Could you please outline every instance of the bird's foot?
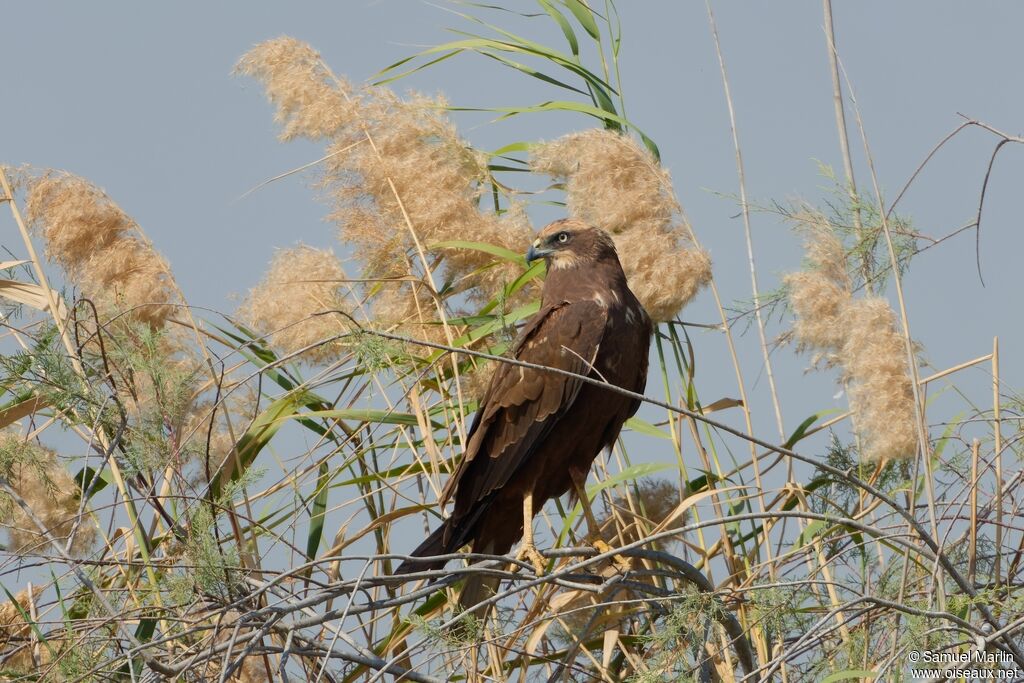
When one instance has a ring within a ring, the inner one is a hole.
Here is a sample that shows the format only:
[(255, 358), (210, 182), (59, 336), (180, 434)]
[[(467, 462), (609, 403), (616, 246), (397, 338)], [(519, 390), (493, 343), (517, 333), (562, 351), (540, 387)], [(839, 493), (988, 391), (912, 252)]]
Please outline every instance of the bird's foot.
[[(620, 554), (617, 554), (612, 557), (615, 566), (620, 572), (625, 573), (631, 571), (633, 565), (628, 558)], [(592, 546), (601, 554), (609, 553), (614, 550), (608, 543), (601, 539), (596, 539), (592, 541)]]
[(540, 576), (546, 572), (546, 560), (532, 543), (523, 543), (520, 547), (514, 559), (519, 560), (527, 559), (533, 566), (537, 575)]

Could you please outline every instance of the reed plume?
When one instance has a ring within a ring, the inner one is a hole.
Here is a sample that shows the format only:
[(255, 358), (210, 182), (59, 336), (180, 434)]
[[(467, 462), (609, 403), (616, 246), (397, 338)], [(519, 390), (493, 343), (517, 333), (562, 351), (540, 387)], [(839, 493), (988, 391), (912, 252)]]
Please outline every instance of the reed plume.
[(352, 120), (354, 113), (339, 88), (351, 88), (336, 79), (324, 65), (319, 54), (307, 44), (290, 37), (284, 36), (255, 45), (236, 65), (236, 72), (254, 78), (263, 84), (268, 98), (276, 108), (275, 121), (281, 126), (280, 139), (286, 141), (301, 137), (313, 140), (329, 138), (344, 125)]
[(107, 318), (123, 313), (157, 328), (162, 327), (173, 310), (172, 304), (180, 302), (169, 264), (152, 247), (137, 224), (103, 191), (82, 178), (64, 172), (48, 171), (40, 175), (26, 178), (26, 216), (35, 232), (44, 238), (48, 257), (63, 268), (69, 277)]
[[(4, 670), (27, 674), (35, 672), (36, 668), (32, 651), (30, 617), (30, 602), (38, 597), (42, 589), (34, 586), (30, 595), (28, 588), (15, 594), (13, 601), (4, 600), (0, 605), (0, 651)], [(44, 664), (49, 661), (49, 649), (40, 647), (40, 655)]]
[(416, 326), (409, 331), (438, 338), (441, 304), (429, 289), (429, 281), (454, 283), (456, 292), (465, 292), (471, 300), (490, 299), (519, 274), (518, 267), (481, 251), (448, 243), (455, 241), (483, 242), (523, 253), (533, 233), (523, 212), (514, 207), (501, 215), (480, 209), (481, 194), (489, 179), (486, 157), (474, 151), (459, 136), (444, 113), (444, 101), (415, 94), (403, 99), (385, 87), (355, 87), (332, 74), (311, 46), (286, 36), (257, 46), (242, 58), (238, 70), (259, 79), (277, 110), (276, 119), (283, 125), (282, 140), (299, 136), (330, 141), (321, 184), (334, 204), (330, 218), (337, 224), (339, 241), (351, 247), (365, 265), (364, 276), (374, 281), (365, 288), (374, 293), (370, 305), (373, 322), (387, 327)]
[(711, 278), (711, 261), (707, 253), (692, 241), (682, 218), (680, 206), (673, 193), (669, 174), (648, 151), (627, 135), (604, 129), (571, 134), (536, 147), (531, 153), (531, 165), (534, 170), (564, 181), (570, 215), (611, 232), (631, 289), (655, 321), (671, 321)]
[(790, 302), (796, 315), (794, 333), (800, 347), (815, 351), (829, 363), (840, 365), (847, 391), (855, 429), (861, 441), (861, 456), (865, 461), (876, 462), (914, 457), (917, 449), (916, 421), (912, 384), (903, 339), (897, 327), (895, 316), (887, 301), (877, 296), (853, 298), (845, 250), (827, 218), (819, 213), (805, 212), (796, 217), (805, 236), (805, 247), (808, 266), (805, 270), (785, 276)]
[[(12, 488), (24, 501), (54, 539), (63, 545), (71, 538), (70, 552), (78, 557), (89, 551), (95, 542), (97, 530), (86, 514), (82, 516), (79, 525), (80, 488), (59, 462), (56, 453), (34, 443), (24, 441), (20, 436), (9, 432), (0, 433), (0, 464)], [(6, 496), (1, 495), (3, 515), (1, 522), (9, 534), (9, 549), (20, 555), (33, 554), (50, 554), (54, 552), (47, 539), (31, 517), (17, 503)]]
[(292, 354), (303, 350), (303, 357), (314, 362), (329, 360), (338, 356), (341, 346), (338, 342), (314, 345), (348, 330), (348, 320), (340, 313), (330, 313), (347, 309), (340, 287), (347, 278), (341, 263), (330, 249), (319, 249), (301, 244), (293, 248), (279, 250), (274, 254), (269, 268), (262, 281), (252, 289), (238, 311), (238, 315), (268, 340), (271, 346), (283, 354)]

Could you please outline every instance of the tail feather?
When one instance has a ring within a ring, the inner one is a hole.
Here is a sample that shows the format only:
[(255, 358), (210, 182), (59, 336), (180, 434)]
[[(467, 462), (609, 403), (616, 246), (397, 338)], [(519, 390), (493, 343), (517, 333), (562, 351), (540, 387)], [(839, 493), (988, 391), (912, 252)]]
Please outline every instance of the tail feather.
[[(481, 602), (494, 596), (497, 592), (500, 582), (500, 578), (493, 576), (478, 574), (471, 574), (464, 583), (458, 597), (459, 610), (466, 613)], [(472, 613), (478, 620), (483, 621), (490, 610), (490, 607), (474, 610)], [(495, 550), (493, 541), (478, 552), (489, 554), (493, 554)]]
[[(465, 537), (465, 527), (461, 526), (463, 533), (450, 533), (447, 520), (410, 553), (411, 558), (404, 561), (393, 571), (393, 575), (402, 575), (415, 572), (436, 570), (444, 567), (448, 560), (428, 559), (434, 556), (450, 554), (469, 541)], [(492, 597), (496, 594), (500, 584), (500, 578), (481, 574), (471, 574), (464, 583), (459, 593), (458, 600), (459, 612), (470, 612), (480, 621), (485, 620), (490, 612), (490, 607), (473, 610), (480, 603)], [(500, 554), (507, 552), (507, 548), (501, 548), (495, 540), (491, 539), (486, 546), (476, 551), (488, 554)]]
[(446, 560), (421, 560), (417, 558), (450, 554), (455, 552), (465, 545), (472, 542), (477, 523), (483, 514), (489, 507), (489, 501), (480, 504), (468, 515), (457, 520), (451, 517), (448, 518), (418, 546), (410, 554), (414, 559), (403, 561), (392, 573), (397, 575), (415, 572), (436, 570), (444, 567)]
[(423, 542), (409, 554), (417, 559), (404, 560), (393, 572), (394, 575), (399, 575), (422, 571), (428, 571), (440, 569), (446, 564), (446, 560), (424, 560), (419, 558), (448, 554), (453, 551), (445, 543), (446, 528), (447, 530), (447, 522), (439, 527), (426, 538)]

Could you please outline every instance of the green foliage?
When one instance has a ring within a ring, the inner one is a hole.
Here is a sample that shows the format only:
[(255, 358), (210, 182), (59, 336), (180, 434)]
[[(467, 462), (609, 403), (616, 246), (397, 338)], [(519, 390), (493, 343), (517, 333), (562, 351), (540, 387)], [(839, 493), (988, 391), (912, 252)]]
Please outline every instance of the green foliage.
[(111, 654), (109, 647), (111, 632), (98, 634), (84, 641), (79, 641), (72, 647), (67, 647), (61, 652), (58, 661), (58, 669), (64, 680), (80, 680), (95, 671), (96, 667), (102, 667), (103, 662), (109, 661)]
[(704, 647), (705, 643), (712, 644), (716, 642), (714, 632), (721, 617), (723, 608), (715, 596), (694, 590), (673, 599), (671, 609), (652, 632), (644, 636), (647, 655), (646, 659), (647, 671), (639, 672), (629, 679), (631, 683), (654, 683), (658, 681), (700, 680), (700, 662), (707, 654)]
[(198, 505), (189, 517), (188, 535), (182, 552), (185, 568), (181, 573), (168, 577), (168, 589), (174, 603), (184, 605), (196, 596), (206, 596), (228, 601), (241, 587), (241, 562), (238, 549), (219, 540), (214, 513), (209, 505)]
[(403, 621), (424, 635), (426, 639), (436, 647), (451, 648), (461, 648), (479, 642), (483, 635), (483, 622), (474, 614), (465, 614), (453, 625), (446, 627), (441, 627), (445, 620), (429, 620), (418, 614), (411, 614), (403, 617)]
[[(882, 293), (891, 275), (890, 259), (884, 235), (885, 227), (877, 202), (852, 193), (845, 183), (838, 178), (831, 166), (819, 163), (819, 173), (832, 183), (829, 191), (831, 198), (826, 198), (825, 203), (830, 223), (846, 243), (854, 277), (853, 282), (855, 289), (863, 287), (876, 293)], [(917, 237), (910, 219), (893, 213), (885, 218), (892, 236), (899, 273), (902, 277), (909, 266), (910, 259), (918, 252)]]
[(86, 391), (74, 370), (54, 325), (47, 323), (28, 336), (30, 343), (29, 349), (0, 355), (0, 370), (3, 374), (2, 387), (13, 396), (36, 396), (72, 417), (88, 413), (89, 408), (97, 403), (98, 396)]
[(110, 348), (110, 360), (120, 371), (120, 381), (123, 385), (122, 394), (132, 405), (128, 408), (138, 416), (132, 422), (123, 454), (130, 474), (150, 471), (161, 467), (184, 454), (198, 452), (198, 446), (175, 443), (171, 438), (176, 428), (184, 423), (195, 398), (196, 368), (182, 359), (166, 337), (166, 333), (152, 329), (145, 324), (133, 324), (121, 327), (122, 336), (114, 338)]
[[(833, 431), (830, 435), (830, 443), (824, 458), (826, 464), (837, 469), (854, 473), (861, 480), (875, 479), (877, 488), (885, 492), (892, 492), (905, 485), (909, 478), (906, 463), (893, 461), (886, 464), (878, 474), (874, 475), (875, 466), (871, 463), (862, 462), (858, 459), (856, 445), (843, 443)], [(821, 477), (828, 481), (827, 486), (818, 488), (810, 499), (812, 511), (823, 513), (836, 513), (843, 516), (854, 515), (861, 500), (861, 491), (846, 480), (831, 475), (818, 468), (815, 478)]]
[(351, 346), (355, 355), (357, 366), (362, 369), (369, 375), (385, 372), (395, 365), (400, 363), (402, 354), (395, 343), (378, 336), (357, 330), (351, 333), (350, 340)]
[(815, 603), (816, 597), (808, 586), (799, 584), (787, 585), (770, 584), (766, 586), (757, 586), (749, 592), (749, 603), (748, 620), (750, 624), (755, 625), (764, 630), (766, 639), (770, 642), (780, 642), (790, 637), (804, 633), (814, 620), (813, 615), (802, 609), (802, 605)]

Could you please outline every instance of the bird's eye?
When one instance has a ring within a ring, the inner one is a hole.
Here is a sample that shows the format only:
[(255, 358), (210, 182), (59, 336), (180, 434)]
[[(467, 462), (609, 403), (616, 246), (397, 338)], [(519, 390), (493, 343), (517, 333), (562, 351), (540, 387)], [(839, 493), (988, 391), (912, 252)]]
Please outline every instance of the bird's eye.
[(566, 232), (562, 232), (557, 235), (557, 239), (559, 243), (564, 243), (568, 242), (569, 238), (569, 234)]

